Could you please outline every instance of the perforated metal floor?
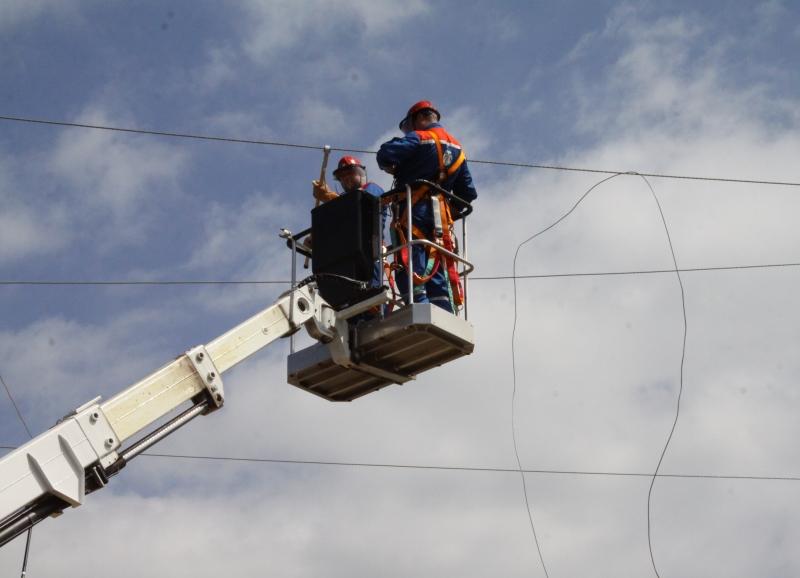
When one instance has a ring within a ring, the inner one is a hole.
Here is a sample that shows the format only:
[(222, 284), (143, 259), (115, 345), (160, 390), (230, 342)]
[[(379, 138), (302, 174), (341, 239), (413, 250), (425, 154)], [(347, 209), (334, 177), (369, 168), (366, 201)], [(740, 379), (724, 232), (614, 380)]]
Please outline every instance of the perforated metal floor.
[[(471, 353), (474, 348), (474, 332), (470, 323), (430, 304), (415, 304), (405, 307), (382, 320), (376, 319), (359, 325), (352, 348), (354, 362), (376, 367), (411, 379), (418, 374)], [(327, 345), (319, 343), (290, 355), (287, 362), (288, 383), (332, 401), (350, 401), (399, 381), (376, 376), (358, 367), (342, 367), (333, 362)]]

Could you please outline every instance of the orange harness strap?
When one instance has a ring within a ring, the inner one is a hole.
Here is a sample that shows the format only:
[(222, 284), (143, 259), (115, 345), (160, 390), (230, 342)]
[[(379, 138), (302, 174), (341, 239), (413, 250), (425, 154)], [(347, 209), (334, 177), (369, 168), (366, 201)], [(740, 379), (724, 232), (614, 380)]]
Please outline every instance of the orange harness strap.
[[(464, 294), (455, 259), (440, 253), (435, 247), (427, 246), (427, 266), (425, 272), (421, 275), (415, 272), (413, 276), (413, 285), (420, 285), (428, 282), (439, 270), (440, 266), (444, 267), (449, 284), (449, 292), (454, 305), (459, 307), (464, 301)], [(442, 232), (433, 239), (436, 244), (451, 252), (457, 252), (457, 247), (452, 232), (453, 222), (451, 210), (448, 201), (441, 195), (431, 196), (431, 203), (438, 203), (438, 212), (442, 221), (435, 228)], [(467, 158), (462, 149), (455, 161), (449, 166), (445, 165), (441, 139), (436, 130), (423, 131), (432, 137), (436, 148), (439, 170), (436, 181), (441, 184), (458, 170)], [(406, 207), (402, 215), (392, 223), (392, 227), (397, 231), (399, 244), (404, 245), (407, 241), (404, 225), (407, 221), (408, 211), (430, 191), (429, 186), (423, 185), (412, 192), (411, 205)], [(404, 248), (399, 252), (393, 268), (397, 269), (402, 265), (407, 269), (409, 256)], [(425, 235), (416, 225), (412, 225), (411, 238), (426, 239)]]

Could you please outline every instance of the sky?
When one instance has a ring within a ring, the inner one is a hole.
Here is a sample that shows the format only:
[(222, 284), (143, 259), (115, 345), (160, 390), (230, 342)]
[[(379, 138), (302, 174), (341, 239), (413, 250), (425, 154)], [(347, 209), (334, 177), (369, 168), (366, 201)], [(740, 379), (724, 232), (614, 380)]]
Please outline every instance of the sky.
[[(648, 547), (648, 489), (654, 472), (680, 403), (677, 425), (660, 471), (652, 490), (650, 525), (654, 560), (661, 577), (783, 577), (800, 575), (800, 483), (762, 478), (799, 477), (800, 277), (800, 187), (651, 177), (680, 269), (767, 265), (783, 266), (684, 272), (686, 351), (681, 293), (676, 273), (529, 278), (511, 279), (471, 281), (468, 319), (476, 329), (473, 355), (346, 405), (330, 403), (285, 384), (287, 342), (281, 341), (225, 374), (225, 409), (191, 424), (152, 450), (159, 453), (311, 461), (516, 469), (511, 414), (524, 475), (542, 558), (534, 544), (519, 472), (309, 465), (140, 457), (84, 505), (35, 527), (28, 576), (74, 576), (77, 568), (99, 563), (119, 576), (546, 576), (655, 576)], [(447, 128), (463, 142), (479, 194), (469, 225), (469, 253), (478, 277), (510, 276), (519, 244), (562, 217), (605, 174), (490, 165), (486, 161), (798, 183), (800, 150), (800, 8), (791, 1), (563, 2), (197, 1), (4, 0), (0, 5), (0, 115), (372, 151), (397, 133), (397, 123), (414, 101), (433, 99)], [(307, 228), (320, 150), (180, 139), (0, 120), (0, 372), (34, 433), (99, 394), (106, 399), (185, 351), (210, 340), (274, 301), (286, 285), (18, 285), (10, 281), (286, 280), (291, 260), (277, 230)], [(670, 270), (674, 264), (658, 207), (644, 179), (624, 174), (597, 186), (565, 220), (519, 249), (517, 275)], [(27, 435), (9, 400), (0, 392), (0, 446), (19, 446)], [(25, 541), (19, 539), (0, 550), (0, 576), (18, 576)], [(363, 154), (371, 180), (388, 189), (392, 180)], [(516, 386), (512, 369), (512, 329), (515, 318)]]

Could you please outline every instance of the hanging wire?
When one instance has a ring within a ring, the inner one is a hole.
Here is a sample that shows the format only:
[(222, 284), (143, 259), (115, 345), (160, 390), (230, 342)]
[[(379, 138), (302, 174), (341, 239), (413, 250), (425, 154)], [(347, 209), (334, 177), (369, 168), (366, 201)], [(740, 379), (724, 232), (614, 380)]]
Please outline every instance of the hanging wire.
[(23, 426), (30, 439), (34, 438), (13, 396), (8, 386), (2, 376), (0, 374), (0, 383), (2, 383), (7, 395), (13, 406), (16, 412), (17, 416), (19, 420)]
[[(8, 386), (2, 376), (0, 374), (0, 382), (3, 386), (16, 412), (18, 417), (29, 437), (32, 440), (33, 436)], [(27, 568), (28, 564), (33, 527), (28, 529), (21, 573), (21, 578), (25, 578), (27, 573)]]
[(516, 333), (518, 313), (517, 294), (517, 277), (516, 270), (519, 253), (523, 246), (554, 227), (570, 215), (589, 194), (593, 190), (601, 184), (622, 174), (617, 173), (594, 184), (580, 197), (568, 211), (548, 226), (521, 242), (515, 251), (512, 268), (513, 290), (513, 320), (511, 340), (512, 374), (511, 421), (511, 431), (514, 451), (522, 484), (524, 498), (532, 535), (544, 573), (549, 578), (540, 543), (536, 531), (527, 490), (525, 475), (519, 455), (516, 433), (515, 412), (515, 404), (517, 388), (516, 369)]
[(647, 507), (647, 524), (648, 546), (652, 567), (657, 577), (660, 578), (653, 552), (651, 526), (651, 508), (653, 488), (659, 471), (677, 425), (680, 412), (680, 407), (684, 386), (684, 371), (687, 335), (688, 331), (686, 310), (685, 291), (678, 265), (677, 259), (666, 219), (661, 205), (653, 187), (646, 177), (642, 175), (638, 175), (643, 179), (649, 188), (658, 208), (667, 238), (674, 267), (681, 294), (681, 300), (683, 320), (683, 332), (680, 368), (679, 389), (676, 402), (675, 416), (669, 433), (661, 453), (648, 490)]
[[(514, 421), (516, 388), (515, 340), (517, 321), (517, 308), (516, 265), (520, 249), (526, 244), (554, 227), (570, 215), (591, 192), (600, 185), (620, 175), (638, 176), (644, 180), (648, 187), (657, 206), (666, 235), (673, 263), (674, 269), (666, 272), (674, 272), (677, 276), (681, 294), (681, 300), (683, 316), (683, 336), (680, 369), (680, 382), (676, 405), (675, 416), (669, 434), (662, 450), (654, 473), (651, 478), (647, 501), (647, 524), (648, 546), (652, 567), (657, 577), (660, 578), (652, 549), (651, 514), (652, 491), (663, 461), (677, 425), (680, 412), (680, 402), (682, 397), (684, 381), (683, 377), (686, 347), (687, 327), (685, 293), (668, 225), (659, 200), (652, 185), (643, 174), (632, 172), (615, 174), (592, 185), (574, 204), (568, 211), (551, 224), (525, 240), (518, 246), (514, 256), (513, 266), (514, 292), (514, 319), (512, 333), (512, 374), (513, 384), (511, 417), (512, 421), (512, 435), (514, 443), (514, 449), (522, 478), (526, 504), (528, 504), (527, 491), (518, 452)], [(541, 553), (531, 517), (531, 526), (541, 559)]]

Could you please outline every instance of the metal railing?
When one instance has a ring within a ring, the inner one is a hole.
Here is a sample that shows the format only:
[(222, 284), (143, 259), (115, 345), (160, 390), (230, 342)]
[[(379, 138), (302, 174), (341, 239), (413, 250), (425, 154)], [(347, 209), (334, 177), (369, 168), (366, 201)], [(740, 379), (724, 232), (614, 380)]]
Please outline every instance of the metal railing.
[[(467, 258), (467, 216), (474, 210), (471, 204), (436, 184), (420, 178), (406, 185), (403, 189), (397, 189), (386, 192), (381, 197), (382, 203), (397, 202), (403, 197), (408, 208), (406, 227), (408, 233), (406, 241), (403, 245), (385, 247), (385, 225), (382, 211), (380, 223), (380, 245), (381, 249), (380, 284), (384, 284), (384, 264), (389, 256), (406, 249), (407, 253), (408, 297), (407, 303), (412, 303), (414, 294), (413, 249), (413, 245), (429, 246), (459, 263), (461, 267), (458, 273), (463, 282), (464, 298), (464, 318), (468, 319), (468, 275), (474, 271), (475, 267)], [(453, 221), (461, 221), (461, 254), (455, 253), (428, 239), (413, 239), (413, 230), (412, 189), (425, 185), (431, 194), (441, 194), (450, 201), (452, 207), (459, 210), (453, 214)], [(294, 234), (285, 229), (281, 229), (281, 237), (286, 239), (286, 244), (292, 252), (291, 279), (292, 288), (297, 287), (296, 268), (297, 253), (309, 259), (313, 259), (313, 249), (303, 244), (302, 240), (311, 233), (311, 227)], [(383, 316), (383, 307), (380, 314)]]
[[(470, 203), (460, 198), (436, 184), (426, 180), (421, 179), (405, 185), (405, 200), (407, 208), (406, 231), (406, 243), (396, 247), (392, 246), (387, 248), (384, 254), (384, 260), (390, 255), (406, 249), (408, 257), (406, 266), (408, 279), (408, 303), (413, 302), (414, 273), (413, 268), (413, 245), (429, 246), (460, 263), (462, 267), (458, 276), (463, 279), (464, 289), (464, 311), (465, 319), (468, 319), (467, 300), (467, 277), (474, 269), (474, 265), (467, 260), (467, 238), (466, 217), (473, 211)], [(426, 186), (431, 194), (442, 194), (454, 205), (460, 209), (453, 217), (454, 221), (460, 220), (462, 224), (462, 255), (448, 250), (436, 243), (427, 239), (413, 239), (412, 187), (416, 188), (420, 186)], [(393, 190), (384, 194), (382, 198), (397, 199), (402, 191)], [(381, 236), (383, 242), (383, 227), (381, 227)], [(383, 268), (381, 268), (381, 282), (383, 275)]]

